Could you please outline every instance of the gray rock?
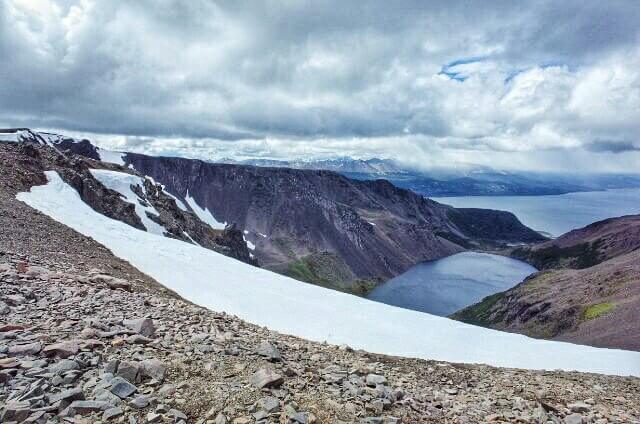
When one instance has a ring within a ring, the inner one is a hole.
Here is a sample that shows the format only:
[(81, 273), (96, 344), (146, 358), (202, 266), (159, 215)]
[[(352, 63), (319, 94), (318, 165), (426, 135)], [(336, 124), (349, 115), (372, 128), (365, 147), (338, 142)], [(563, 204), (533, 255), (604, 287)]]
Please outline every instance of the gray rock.
[(80, 368), (79, 364), (75, 361), (67, 359), (63, 359), (53, 364), (48, 367), (48, 371), (54, 374), (62, 374), (68, 371), (77, 370)]
[(128, 381), (121, 377), (115, 377), (111, 382), (111, 387), (110, 392), (122, 399), (128, 397), (137, 391), (137, 387)]
[(58, 356), (62, 358), (66, 358), (70, 356), (75, 355), (80, 350), (79, 342), (75, 340), (68, 340), (46, 346), (42, 351), (44, 355), (51, 356)]
[(78, 414), (83, 415), (90, 414), (90, 413), (103, 411), (110, 408), (111, 404), (107, 402), (103, 401), (91, 400), (78, 400), (71, 403), (62, 414), (64, 416), (72, 416)]
[(105, 372), (108, 373), (113, 374), (115, 375), (120, 361), (116, 359), (108, 361), (104, 368)]
[(147, 407), (151, 403), (151, 399), (149, 396), (143, 395), (137, 395), (131, 402), (131, 404), (134, 408), (138, 409), (142, 409)]
[(13, 422), (21, 422), (25, 420), (29, 417), (30, 413), (30, 404), (27, 402), (11, 402), (4, 405), (2, 413), (0, 413), (0, 422), (4, 423)]
[(262, 340), (256, 351), (257, 354), (266, 358), (271, 361), (281, 361), (281, 355), (279, 351), (276, 346), (272, 342)]
[(0, 315), (5, 315), (9, 314), (11, 310), (8, 304), (3, 301), (0, 301)]
[(57, 393), (51, 394), (49, 397), (49, 404), (55, 404), (56, 402), (63, 401), (70, 402), (78, 400), (84, 400), (85, 396), (81, 388), (74, 388), (66, 390)]
[(567, 406), (572, 412), (577, 413), (585, 413), (590, 411), (591, 407), (591, 406), (583, 402), (577, 402), (567, 405)]
[(583, 424), (584, 422), (583, 416), (579, 414), (572, 414), (566, 417), (565, 416), (564, 423), (567, 424)]
[(107, 402), (114, 407), (119, 405), (122, 403), (121, 399), (110, 391), (106, 389), (98, 389), (94, 391), (94, 396), (96, 400), (106, 401)]
[(164, 379), (166, 371), (166, 366), (160, 361), (156, 359), (149, 359), (141, 361), (139, 364), (141, 375), (147, 377), (151, 378), (156, 381), (161, 383)]
[(7, 295), (3, 296), (2, 300), (7, 304), (11, 306), (17, 306), (26, 303), (26, 299), (24, 296), (17, 294), (13, 295)]
[(218, 413), (214, 420), (214, 424), (228, 424), (229, 421), (223, 413)]
[(103, 420), (108, 421), (108, 420), (122, 416), (125, 412), (119, 407), (113, 407), (104, 411), (102, 418)]
[(385, 377), (381, 375), (375, 374), (368, 374), (366, 377), (366, 385), (372, 387), (376, 387), (377, 385), (381, 385), (386, 384), (387, 381)]
[(35, 342), (33, 343), (23, 344), (10, 346), (8, 350), (9, 355), (19, 356), (22, 355), (35, 355), (39, 353), (42, 349), (42, 344), (39, 342)]
[(153, 412), (149, 412), (146, 417), (148, 423), (154, 423), (161, 422), (162, 420), (162, 415)]
[(148, 318), (140, 318), (138, 319), (134, 319), (124, 320), (123, 323), (126, 327), (145, 337), (151, 337), (155, 332), (155, 327), (152, 320)]
[(277, 398), (270, 396), (261, 399), (256, 403), (256, 407), (267, 412), (267, 413), (271, 413), (280, 410), (280, 402)]
[(119, 363), (119, 364), (115, 375), (123, 378), (132, 383), (136, 383), (140, 367), (139, 363), (127, 361), (123, 361)]
[(134, 334), (136, 335), (132, 335), (127, 338), (127, 342), (131, 344), (148, 344), (152, 342), (153, 340), (147, 337), (143, 336), (139, 334)]
[(272, 370), (267, 368), (261, 368), (253, 374), (251, 378), (251, 384), (256, 387), (261, 389), (264, 388), (276, 388), (280, 386), (284, 381), (283, 377), (279, 374)]
[(174, 418), (175, 422), (177, 422), (181, 420), (186, 421), (187, 417), (183, 412), (176, 409), (170, 409), (167, 414), (170, 417)]

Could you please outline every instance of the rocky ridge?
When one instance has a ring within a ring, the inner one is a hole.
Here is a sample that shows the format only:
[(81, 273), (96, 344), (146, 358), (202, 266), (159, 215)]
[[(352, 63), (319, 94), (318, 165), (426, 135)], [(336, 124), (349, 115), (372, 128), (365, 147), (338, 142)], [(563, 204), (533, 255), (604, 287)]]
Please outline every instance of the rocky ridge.
[(334, 172), (327, 171), (256, 167), (243, 165), (217, 164), (183, 158), (157, 157), (128, 153), (124, 158), (126, 164), (164, 184), (169, 192), (180, 199), (191, 198), (202, 207), (211, 211), (217, 221), (235, 223), (246, 232), (246, 237), (256, 247), (253, 253), (263, 267), (306, 281), (351, 292), (365, 291), (378, 283), (398, 275), (419, 262), (441, 258), (471, 248), (503, 246), (506, 242), (523, 242), (542, 241), (544, 237), (521, 224), (513, 214), (501, 211), (466, 209), (457, 209), (432, 201), (410, 191), (399, 188), (385, 180), (365, 181), (352, 180)]
[(602, 347), (640, 350), (640, 215), (632, 215), (603, 220), (569, 232), (553, 240), (531, 246), (518, 247), (506, 253), (528, 262), (542, 270), (511, 289), (491, 296), (454, 314), (452, 318), (505, 331), (522, 333), (534, 337), (568, 341)]

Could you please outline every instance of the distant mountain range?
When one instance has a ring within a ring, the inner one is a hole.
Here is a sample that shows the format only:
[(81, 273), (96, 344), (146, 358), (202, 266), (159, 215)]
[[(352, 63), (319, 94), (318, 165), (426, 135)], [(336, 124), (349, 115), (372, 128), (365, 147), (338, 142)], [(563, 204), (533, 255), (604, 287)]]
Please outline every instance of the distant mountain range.
[(479, 167), (467, 170), (443, 169), (424, 171), (410, 168), (390, 159), (357, 159), (342, 156), (342, 158), (321, 160), (298, 160), (286, 161), (266, 159), (250, 159), (239, 161), (224, 158), (220, 162), (257, 166), (302, 169), (331, 170), (352, 178), (362, 180), (387, 179), (395, 185), (429, 197), (450, 196), (474, 196), (551, 195), (585, 191), (595, 191), (611, 189), (640, 187), (640, 175), (626, 174), (593, 174), (587, 175), (562, 173), (510, 172), (484, 167)]

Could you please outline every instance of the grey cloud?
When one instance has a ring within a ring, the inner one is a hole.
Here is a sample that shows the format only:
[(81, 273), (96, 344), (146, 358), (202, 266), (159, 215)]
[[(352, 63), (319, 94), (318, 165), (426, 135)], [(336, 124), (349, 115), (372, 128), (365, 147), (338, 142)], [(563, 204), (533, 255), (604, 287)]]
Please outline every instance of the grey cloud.
[[(51, 8), (23, 8), (27, 2), (0, 1), (0, 57), (11, 66), (0, 67), (0, 121), (17, 125), (127, 136), (135, 148), (160, 149), (154, 138), (218, 140), (219, 148), (229, 148), (225, 141), (235, 142), (249, 153), (264, 154), (275, 145), (265, 140), (289, 140), (276, 145), (293, 154), (316, 143), (316, 151), (349, 149), (352, 138), (370, 141), (359, 143), (358, 148), (376, 155), (385, 144), (374, 139), (407, 138), (406, 143), (416, 143), (415, 150), (512, 151), (555, 148), (553, 142), (565, 140), (559, 148), (582, 146), (593, 152), (610, 151), (588, 137), (594, 132), (603, 139), (616, 139), (638, 131), (632, 115), (616, 130), (618, 123), (599, 122), (597, 129), (569, 103), (573, 83), (591, 68), (601, 65), (612, 56), (640, 58), (637, 47), (640, 31), (640, 8), (632, 1), (615, 1), (598, 4), (579, 1), (520, 3), (509, 1), (474, 2), (374, 1), (352, 2), (324, 1), (315, 2), (174, 0), (108, 1), (50, 0)], [(510, 106), (501, 103), (527, 71), (549, 63), (566, 65), (567, 72), (544, 73), (538, 78), (549, 78), (552, 89), (528, 91), (525, 83)], [(447, 64), (470, 57), (484, 57), (483, 69), (467, 68), (465, 81), (448, 81), (439, 73)], [(170, 147), (207, 150), (210, 140), (202, 147), (189, 143)], [(535, 102), (520, 101), (523, 96), (537, 97)], [(507, 85), (503, 81), (518, 71)], [(520, 104), (536, 104), (529, 110)]]
[(621, 141), (601, 140), (597, 140), (587, 145), (588, 150), (596, 152), (608, 152), (615, 153), (636, 152), (640, 152), (640, 141), (632, 142), (634, 141)]

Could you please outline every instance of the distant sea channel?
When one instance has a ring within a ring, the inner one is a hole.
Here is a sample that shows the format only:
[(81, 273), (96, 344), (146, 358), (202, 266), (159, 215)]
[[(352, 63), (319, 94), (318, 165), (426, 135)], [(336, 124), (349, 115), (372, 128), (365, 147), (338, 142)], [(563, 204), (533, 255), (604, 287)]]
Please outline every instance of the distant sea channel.
[(520, 220), (524, 224), (537, 231), (556, 237), (570, 230), (583, 227), (593, 222), (612, 217), (640, 213), (640, 187), (631, 189), (614, 189), (605, 191), (579, 192), (557, 195), (529, 196), (474, 196), (452, 197), (432, 197), (435, 201), (456, 207), (467, 208), (483, 208), (512, 211)]

